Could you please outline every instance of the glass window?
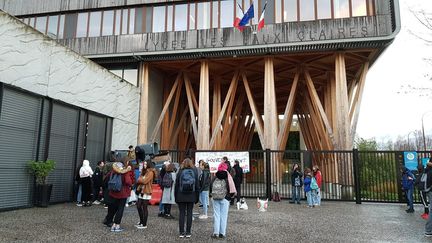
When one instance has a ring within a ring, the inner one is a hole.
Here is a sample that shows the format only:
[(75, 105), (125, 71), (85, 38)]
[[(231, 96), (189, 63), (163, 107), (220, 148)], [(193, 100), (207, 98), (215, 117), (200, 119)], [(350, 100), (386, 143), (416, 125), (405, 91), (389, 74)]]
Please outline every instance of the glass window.
[(315, 9), (314, 0), (304, 0), (300, 1), (300, 19), (301, 21), (314, 20), (315, 18)]
[(225, 0), (227, 1), (223, 1), (219, 2), (221, 3), (220, 11), (221, 9), (220, 18), (220, 28), (231, 27), (233, 27), (234, 15), (234, 4), (232, 0)]
[(165, 6), (159, 6), (153, 8), (153, 21), (152, 32), (164, 32), (165, 30)]
[(93, 37), (100, 36), (101, 26), (101, 22), (102, 12), (100, 11), (96, 12), (92, 12), (90, 13), (89, 32), (89, 37)]
[(188, 5), (186, 4), (175, 5), (175, 31), (180, 31), (187, 30), (187, 11)]
[(345, 18), (350, 17), (349, 14), (349, 0), (334, 0), (334, 17), (337, 18)]
[(190, 30), (194, 30), (196, 26), (196, 13), (195, 8), (196, 10), (196, 5), (193, 3), (192, 2), (189, 6), (190, 10), (189, 8), (189, 28)]
[(200, 2), (202, 3), (198, 3), (197, 20), (197, 29), (209, 29), (210, 27), (210, 3), (208, 2)]
[(115, 29), (114, 34), (116, 35), (120, 35), (121, 23), (121, 12), (123, 11), (119, 10), (115, 10)]
[(284, 14), (283, 18), (284, 22), (288, 22), (297, 21), (297, 0), (283, 0), (284, 2), (284, 10), (283, 12)]
[(318, 19), (327, 19), (331, 18), (331, 0), (317, 0), (317, 7), (318, 15)]
[(135, 24), (135, 9), (130, 9), (129, 16), (130, 14), (129, 21), (129, 31), (128, 33), (130, 34), (134, 34)]
[(52, 38), (57, 38), (57, 31), (59, 16), (55, 15), (57, 16), (49, 16), (48, 21), (48, 26), (47, 35)]
[(367, 14), (366, 5), (366, 1), (364, 0), (352, 0), (352, 15), (355, 16), (366, 16)]
[(275, 22), (277, 23), (281, 23), (282, 21), (282, 14), (281, 7), (282, 9), (281, 3), (282, 3), (281, 1), (283, 0), (275, 0)]
[(35, 17), (32, 17), (31, 19), (30, 17), (29, 24), (32, 28), (33, 26), (34, 28), (35, 22)]
[(64, 38), (66, 39), (75, 38), (76, 33), (77, 25), (78, 14), (76, 13), (72, 14), (67, 14), (65, 15), (64, 34)]
[(138, 74), (138, 70), (136, 69), (124, 69), (123, 72), (123, 79), (132, 84), (136, 86), (137, 86)]
[(64, 34), (65, 19), (65, 15), (60, 15), (60, 18), (58, 32), (58, 38), (61, 39), (62, 39), (64, 35), (63, 32)]
[(114, 13), (113, 9), (109, 11), (104, 11), (103, 14), (102, 34), (102, 36), (113, 35), (114, 14)]
[(212, 4), (212, 28), (219, 28), (219, 22), (218, 24), (219, 16), (219, 2), (217, 1), (213, 1)]
[(171, 5), (172, 6), (167, 6), (167, 31), (172, 31), (173, 29), (173, 6)]
[(121, 34), (128, 34), (128, 9), (123, 9), (122, 12), (122, 22), (121, 26), (122, 26), (121, 30)]
[(136, 9), (135, 10), (135, 16), (134, 25), (134, 29), (133, 33), (143, 33), (143, 31), (145, 24), (143, 22), (143, 14), (145, 10), (145, 8), (138, 8)]
[(87, 29), (88, 17), (88, 13), (80, 13), (79, 12), (77, 21), (76, 36), (77, 38), (84, 37), (88, 36), (87, 35)]
[(35, 28), (39, 31), (45, 34), (46, 32), (47, 17), (37, 17), (36, 20), (36, 24)]

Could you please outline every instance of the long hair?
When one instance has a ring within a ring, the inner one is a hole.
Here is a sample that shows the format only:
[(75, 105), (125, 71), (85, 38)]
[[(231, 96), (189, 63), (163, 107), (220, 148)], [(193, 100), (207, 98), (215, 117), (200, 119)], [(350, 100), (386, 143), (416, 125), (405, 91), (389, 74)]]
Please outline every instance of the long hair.
[(166, 165), (165, 170), (167, 172), (173, 172), (175, 169), (175, 167), (173, 163), (168, 163), (170, 164)]
[(143, 162), (147, 165), (145, 167), (143, 163), (143, 165), (142, 172), (141, 170), (141, 175), (143, 176), (147, 173), (147, 169), (148, 171), (149, 169), (154, 167), (152, 162), (150, 161), (147, 161)]
[(187, 158), (185, 159), (184, 159), (181, 165), (181, 168), (184, 169), (189, 168), (193, 168), (195, 167), (191, 159)]
[[(298, 163), (294, 163), (292, 167), (292, 171), (294, 172), (296, 170), (300, 171), (301, 170), (299, 164)], [(297, 165), (297, 168), (294, 167)]]

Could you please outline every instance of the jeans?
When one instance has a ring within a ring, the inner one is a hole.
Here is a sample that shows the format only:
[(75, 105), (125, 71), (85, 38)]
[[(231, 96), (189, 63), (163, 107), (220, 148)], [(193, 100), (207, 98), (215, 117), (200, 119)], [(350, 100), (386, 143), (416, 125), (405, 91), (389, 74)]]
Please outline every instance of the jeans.
[(209, 191), (202, 191), (200, 194), (200, 200), (203, 206), (203, 215), (207, 215), (209, 202)]
[(122, 219), (123, 214), (126, 202), (126, 198), (120, 199), (112, 198), (112, 203), (108, 205), (108, 213), (105, 219), (106, 222), (109, 223), (113, 222), (113, 217), (114, 219), (114, 223), (116, 224), (120, 224)]
[(319, 187), (317, 190), (312, 190), (312, 195), (313, 205), (317, 205), (319, 206), (321, 202), (320, 189)]
[(140, 224), (144, 225), (145, 226), (147, 225), (148, 213), (148, 208), (149, 200), (139, 199), (136, 205), (137, 207), (138, 212), (140, 219)]
[(228, 216), (229, 206), (229, 201), (225, 199), (221, 199), (223, 200), (213, 200), (214, 220), (214, 229), (213, 233), (217, 235), (221, 234), (225, 236), (226, 236), (226, 232)]
[(292, 186), (292, 191), (293, 195), (292, 196), (292, 200), (290, 201), (294, 202), (298, 202), (299, 203), (301, 199), (301, 195), (300, 190), (301, 192), (301, 187), (299, 186)]
[[(432, 233), (432, 216), (429, 216), (428, 220), (425, 226), (425, 231), (428, 233)], [(428, 192), (427, 195), (428, 201), (431, 202), (432, 202), (432, 192)], [(432, 203), (429, 203), (429, 212), (431, 212), (432, 208)]]
[(312, 194), (312, 190), (307, 192), (306, 193), (306, 194), (308, 206), (312, 206), (313, 204)]
[(78, 185), (77, 200), (77, 202), (81, 202), (82, 194), (82, 184), (81, 183), (79, 184)]
[[(194, 203), (193, 202), (189, 202), (185, 203), (181, 202), (183, 203), (178, 203), (179, 211), (179, 230), (180, 234), (186, 233), (187, 234), (191, 234), (192, 220), (192, 212)], [(184, 228), (185, 221), (185, 217), (186, 219), (186, 232)]]
[(407, 190), (406, 191), (406, 195), (408, 203), (409, 209), (413, 209), (413, 194), (414, 188), (412, 187)]

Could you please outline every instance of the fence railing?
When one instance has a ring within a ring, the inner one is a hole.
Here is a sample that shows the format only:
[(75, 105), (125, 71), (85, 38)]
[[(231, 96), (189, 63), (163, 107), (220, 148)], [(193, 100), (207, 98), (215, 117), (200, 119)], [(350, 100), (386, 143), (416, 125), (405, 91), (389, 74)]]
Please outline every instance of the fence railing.
[[(360, 151), (356, 150), (348, 151), (291, 151), (255, 150), (249, 151), (250, 172), (244, 174), (243, 183), (241, 187), (242, 196), (249, 197), (262, 197), (271, 199), (274, 193), (278, 192), (280, 197), (287, 199), (292, 197), (293, 191), (291, 177), (292, 168), (295, 163), (299, 164), (302, 171), (306, 168), (312, 169), (312, 165), (317, 165), (321, 171), (323, 179), (321, 189), (321, 199), (326, 200), (353, 201), (357, 203), (366, 202), (407, 202), (401, 186), (402, 169), (404, 165), (403, 158), (403, 151)], [(167, 151), (170, 155), (173, 162), (181, 163), (187, 156), (195, 159), (195, 153), (200, 151), (172, 151)], [(430, 158), (431, 152), (417, 151), (419, 165), (423, 158)], [(420, 201), (417, 189), (414, 194), (415, 203)], [(304, 192), (301, 197), (305, 197)]]

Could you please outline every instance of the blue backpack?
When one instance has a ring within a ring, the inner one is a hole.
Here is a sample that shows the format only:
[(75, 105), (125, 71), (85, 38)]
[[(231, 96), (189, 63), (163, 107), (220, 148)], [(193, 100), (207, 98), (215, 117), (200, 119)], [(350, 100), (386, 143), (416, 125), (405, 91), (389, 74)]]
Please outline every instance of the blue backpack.
[(193, 169), (188, 168), (183, 170), (180, 176), (179, 184), (180, 188), (180, 192), (195, 192), (196, 188), (195, 187), (195, 173)]
[(122, 174), (112, 173), (108, 182), (108, 190), (116, 192), (120, 192), (122, 188)]

